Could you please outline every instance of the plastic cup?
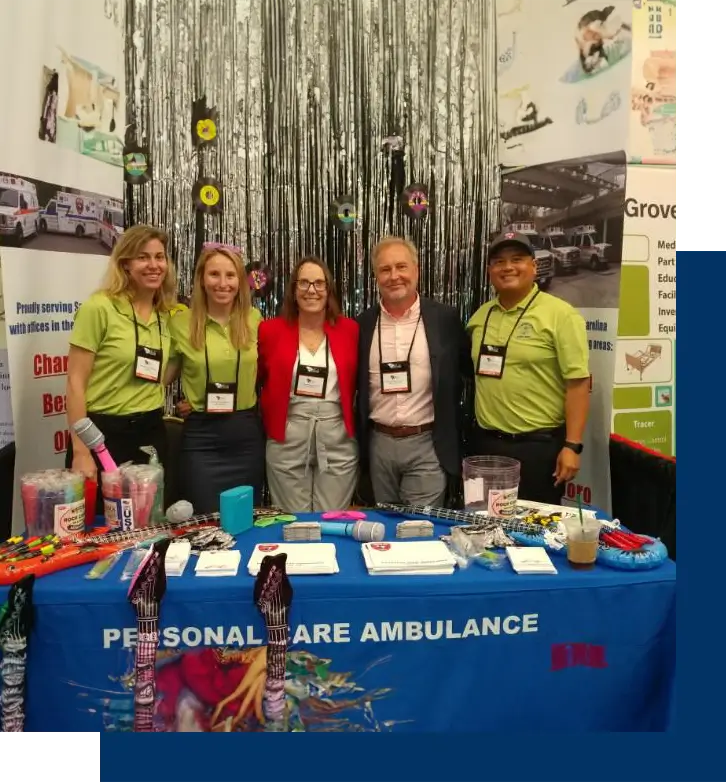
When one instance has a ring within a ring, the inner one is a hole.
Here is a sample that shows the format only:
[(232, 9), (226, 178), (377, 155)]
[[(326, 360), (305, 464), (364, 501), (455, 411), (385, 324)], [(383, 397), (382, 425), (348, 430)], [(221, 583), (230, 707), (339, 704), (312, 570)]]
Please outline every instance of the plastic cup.
[(491, 516), (506, 518), (514, 515), (517, 501), (521, 466), (519, 461), (504, 456), (471, 456), (463, 460), (464, 499), (466, 512), (485, 512)]
[(589, 569), (593, 567), (597, 557), (599, 537), (601, 528), (600, 520), (589, 517), (583, 517), (582, 521), (577, 518), (562, 518), (567, 534), (567, 558), (571, 567), (575, 569)]

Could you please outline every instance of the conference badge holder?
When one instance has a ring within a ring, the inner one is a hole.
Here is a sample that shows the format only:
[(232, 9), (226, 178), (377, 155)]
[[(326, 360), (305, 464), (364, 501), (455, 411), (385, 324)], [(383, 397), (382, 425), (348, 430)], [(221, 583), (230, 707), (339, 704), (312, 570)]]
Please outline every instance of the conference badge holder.
[(327, 367), (314, 366), (299, 364), (295, 381), (295, 395), (309, 398), (324, 399), (325, 397), (328, 375), (328, 371)]
[(162, 355), (161, 349), (145, 346), (138, 346), (136, 350), (135, 373), (136, 378), (149, 382), (158, 383), (161, 377)]
[(398, 362), (381, 362), (380, 366), (381, 380), (381, 394), (410, 393), (412, 389), (411, 382), (410, 361), (400, 361)]
[(477, 368), (477, 375), (497, 379), (501, 379), (503, 373), (507, 350), (506, 346), (495, 346), (483, 344), (482, 343)]
[(206, 413), (230, 413), (234, 412), (237, 392), (237, 383), (208, 382), (206, 390)]

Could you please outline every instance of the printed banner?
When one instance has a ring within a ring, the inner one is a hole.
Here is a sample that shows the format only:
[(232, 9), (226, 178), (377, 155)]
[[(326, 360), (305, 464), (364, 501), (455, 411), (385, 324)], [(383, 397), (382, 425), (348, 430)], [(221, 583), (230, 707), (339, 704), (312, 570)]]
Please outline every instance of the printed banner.
[[(119, 2), (91, 3), (70, 0), (62, 5), (46, 3), (40, 16), (34, 3), (14, 3), (4, 9), (0, 37), (0, 49), (10, 61), (22, 63), (23, 79), (6, 78), (0, 82), (0, 105), (13, 108), (13, 121), (0, 124), (0, 246), (14, 434), (16, 445), (16, 485), (26, 472), (62, 466), (68, 435), (65, 413), (65, 381), (68, 338), (75, 309), (98, 285), (106, 266), (107, 256), (123, 228), (123, 179), (122, 158), (125, 123), (123, 28)], [(12, 531), (23, 529), (22, 509), (16, 489)], [(0, 350), (0, 389), (7, 385), (2, 367), (3, 354)], [(0, 400), (0, 437), (5, 408)]]
[(665, 455), (675, 456), (675, 354), (676, 332), (676, 172), (674, 167), (658, 166), (629, 166), (626, 201), (620, 307), (613, 396), (613, 432)]
[(617, 330), (626, 169), (623, 152), (618, 154), (552, 163), (511, 172), (502, 179), (502, 226), (528, 235), (536, 249), (538, 280), (540, 288), (565, 300), (578, 309), (586, 321), (590, 346), (591, 402), (580, 472), (575, 481), (567, 485), (564, 502), (576, 502), (579, 494), (584, 504), (610, 510), (610, 482), (608, 441), (611, 429), (612, 382)]
[(631, 112), (629, 142), (629, 161), (647, 164), (676, 164), (676, 0), (633, 0), (633, 59)]
[(498, 80), (498, 105), (501, 164), (506, 167), (528, 166), (624, 150), (628, 131), (632, 58), (632, 0), (497, 0)]
[(0, 269), (0, 449), (14, 441), (12, 412), (9, 369), (8, 364), (7, 343), (5, 327), (5, 314), (4, 297), (2, 283), (2, 273)]

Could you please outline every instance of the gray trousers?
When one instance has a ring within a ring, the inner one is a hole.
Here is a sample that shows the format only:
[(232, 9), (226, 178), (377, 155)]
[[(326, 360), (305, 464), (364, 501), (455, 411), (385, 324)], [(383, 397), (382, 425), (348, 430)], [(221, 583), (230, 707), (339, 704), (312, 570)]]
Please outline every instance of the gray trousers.
[(358, 474), (358, 448), (356, 440), (348, 436), (338, 403), (321, 400), (291, 401), (288, 413), (285, 442), (268, 439), (266, 446), (267, 479), (273, 504), (289, 513), (306, 512), (322, 512), (349, 508), (356, 486)]
[(431, 432), (425, 432), (421, 434), (403, 438), (395, 438), (374, 430), (371, 434), (370, 447), (370, 474), (375, 501), (382, 503), (442, 506), (445, 499), (447, 477), (440, 465), (435, 451)]

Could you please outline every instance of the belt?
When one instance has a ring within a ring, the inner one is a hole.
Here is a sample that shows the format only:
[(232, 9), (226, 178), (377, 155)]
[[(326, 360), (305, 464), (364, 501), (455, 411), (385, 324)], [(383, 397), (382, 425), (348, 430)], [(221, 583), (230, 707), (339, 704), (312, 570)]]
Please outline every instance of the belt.
[(433, 422), (416, 426), (387, 426), (374, 421), (373, 428), (379, 432), (395, 438), (402, 438), (414, 436), (425, 432), (432, 431), (434, 426)]
[(479, 427), (480, 432), (486, 436), (501, 440), (505, 440), (514, 442), (539, 441), (552, 441), (564, 436), (566, 427), (562, 426), (552, 429), (548, 429), (534, 430), (529, 432), (515, 433), (508, 433), (493, 429)]

